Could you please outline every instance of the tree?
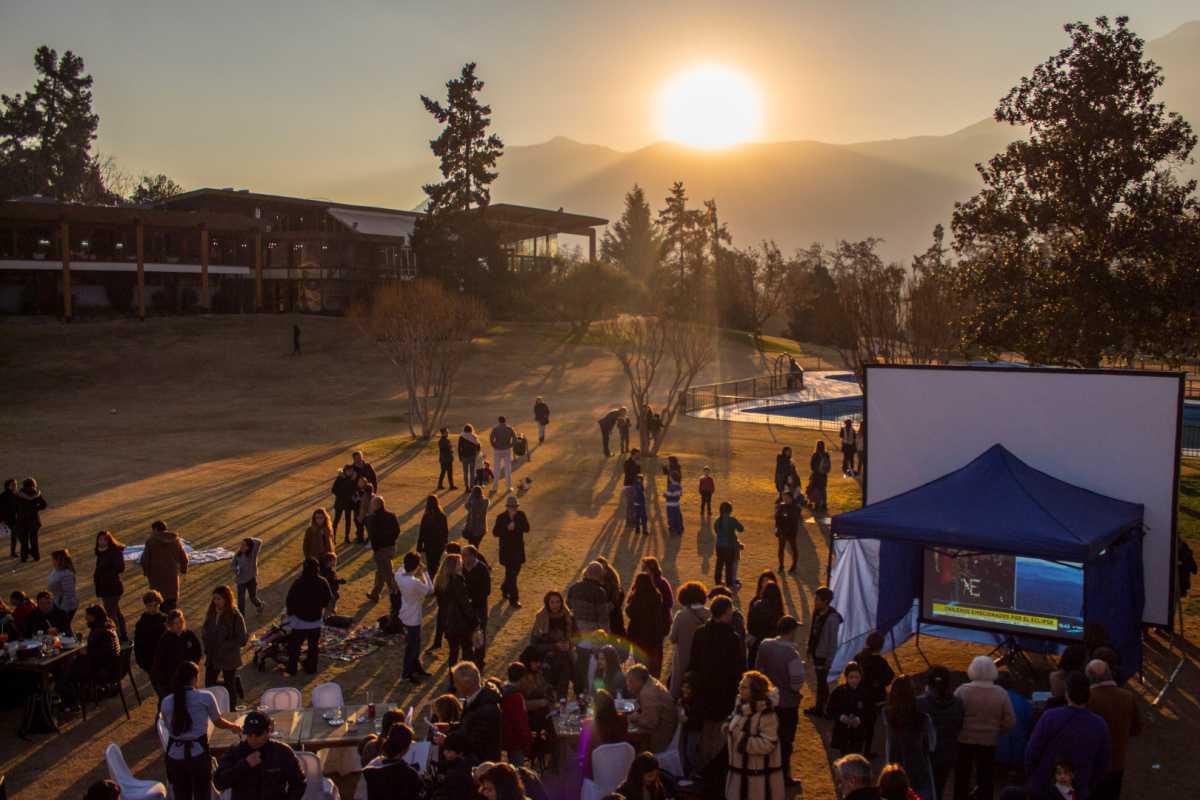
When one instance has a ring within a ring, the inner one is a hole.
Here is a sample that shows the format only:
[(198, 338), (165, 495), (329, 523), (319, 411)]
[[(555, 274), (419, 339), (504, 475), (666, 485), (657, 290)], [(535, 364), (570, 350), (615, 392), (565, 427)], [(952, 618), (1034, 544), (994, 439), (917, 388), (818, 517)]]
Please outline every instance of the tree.
[(151, 206), (182, 193), (184, 189), (165, 174), (161, 173), (153, 176), (143, 175), (130, 196), (130, 201), (136, 205), (147, 207)]
[(687, 208), (687, 195), (683, 183), (676, 181), (665, 201), (665, 207), (658, 212), (657, 223), (661, 231), (664, 255), (656, 287), (669, 292), (675, 301), (677, 310), (696, 306), (703, 272), (708, 233), (707, 216), (703, 210)]
[(1138, 351), (1180, 357), (1179, 348), (1195, 352), (1195, 337), (1180, 334), (1200, 328), (1194, 249), (1198, 214), (1194, 181), (1178, 182), (1172, 168), (1186, 162), (1197, 141), (1188, 123), (1152, 99), (1164, 80), (1157, 65), (1143, 58), (1143, 41), (1127, 27), (1127, 18), (1098, 17), (1094, 27), (1081, 22), (1065, 25), (1072, 44), (1037, 67), (999, 102), (995, 120), (1028, 127), (1029, 138), (1015, 142), (979, 169), (985, 187), (969, 201), (956, 205), (952, 222), (959, 260), (954, 277), (971, 304), (963, 321), (965, 339), (991, 355), (1015, 349), (1032, 362), (1097, 367), (1104, 357), (1129, 356)]
[(440, 160), (440, 169), (444, 181), (423, 186), (428, 199), (429, 214), (468, 211), (474, 207), (486, 207), (490, 201), (490, 185), (498, 175), (492, 170), (503, 151), (503, 143), (497, 135), (487, 133), (491, 123), (491, 106), (480, 104), (477, 96), (486, 85), (475, 76), (476, 63), (468, 62), (462, 68), (460, 77), (447, 82), (447, 101), (445, 105), (424, 95), (420, 98), (425, 108), (437, 121), (445, 126), (439, 136), (430, 142), (431, 150)]
[(744, 306), (749, 329), (755, 338), (761, 337), (765, 324), (780, 311), (786, 298), (785, 287), (788, 277), (795, 264), (784, 257), (774, 241), (763, 241), (759, 247), (734, 252), (741, 291), (735, 292)]
[(830, 272), (831, 254), (819, 243), (814, 243), (808, 248), (797, 252), (794, 258), (795, 267), (789, 273), (785, 288), (787, 299), (788, 335), (797, 341), (834, 346), (845, 343), (846, 333), (841, 317), (837, 286)]
[(38, 77), (32, 90), (20, 95), (0, 95), (0, 198), (39, 193), (65, 201), (92, 199), (103, 192), (99, 166), (91, 151), (100, 119), (92, 110), (92, 76), (85, 73), (83, 60), (69, 50), (59, 57), (56, 51), (45, 45), (36, 50), (34, 62)]
[(940, 224), (934, 227), (932, 244), (925, 252), (914, 257), (912, 271), (905, 281), (903, 309), (909, 358), (915, 363), (945, 362), (953, 355), (963, 352), (959, 323), (967, 311), (953, 284), (952, 264), (947, 257), (943, 228)]
[(651, 210), (642, 188), (636, 184), (625, 196), (623, 214), (602, 237), (601, 254), (603, 259), (618, 264), (635, 277), (648, 285), (656, 273), (662, 260), (663, 240), (651, 218)]
[(895, 363), (903, 352), (904, 338), (902, 325), (901, 292), (904, 280), (904, 270), (897, 264), (885, 265), (875, 251), (880, 239), (870, 238), (857, 242), (841, 241), (833, 254), (831, 274), (836, 285), (844, 337), (837, 344), (841, 358), (862, 378), (864, 365), (875, 363)]
[(587, 333), (592, 323), (619, 308), (627, 309), (639, 305), (644, 286), (628, 272), (614, 265), (601, 261), (593, 262), (577, 261), (568, 262), (549, 289), (549, 293), (558, 309), (561, 318), (570, 321), (572, 335), (580, 337)]
[(473, 341), (486, 327), (486, 309), (478, 300), (468, 295), (453, 295), (436, 282), (423, 280), (410, 283), (398, 282), (385, 285), (375, 291), (370, 301), (355, 308), (351, 314), (365, 334), (378, 344), (401, 373), (408, 393), (408, 427), (412, 435), (427, 439), (442, 427), (442, 420), (451, 401), (456, 377)]
[[(606, 347), (618, 360), (625, 374), (630, 393), (630, 404), (634, 419), (639, 421), (640, 449), (651, 456), (657, 454), (697, 375), (716, 358), (716, 329), (710, 326), (680, 320), (663, 313), (655, 315), (624, 315), (600, 324), (600, 337)], [(660, 411), (661, 425), (658, 436), (652, 441), (645, 420), (657, 387), (664, 376), (663, 369), (670, 369), (665, 398)]]

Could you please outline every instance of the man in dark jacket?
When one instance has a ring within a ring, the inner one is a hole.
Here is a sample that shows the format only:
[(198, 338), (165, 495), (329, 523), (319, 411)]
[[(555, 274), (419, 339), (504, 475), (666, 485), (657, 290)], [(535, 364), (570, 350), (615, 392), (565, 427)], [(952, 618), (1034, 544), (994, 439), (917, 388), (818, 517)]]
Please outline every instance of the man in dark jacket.
[(135, 625), (134, 634), (134, 658), (141, 669), (149, 674), (152, 669), (159, 642), (166, 631), (166, 615), (159, 610), (163, 598), (158, 592), (152, 590), (143, 595), (144, 612)]
[(450, 440), (447, 428), (443, 427), (440, 431), (438, 442), (439, 462), (440, 473), (439, 471), (437, 490), (443, 489), (444, 480), (448, 480), (450, 491), (456, 488), (453, 482), (454, 449)]
[(335, 542), (336, 533), (341, 517), (345, 518), (344, 533), (344, 543), (348, 544), (351, 524), (356, 504), (356, 500), (358, 475), (352, 465), (346, 465), (338, 475), (332, 485), (331, 492), (335, 498), (332, 531)]
[(836, 760), (833, 765), (837, 786), (844, 800), (879, 800), (881, 795), (874, 782), (872, 768), (869, 761), (861, 755), (851, 754)]
[(571, 609), (580, 639), (576, 648), (573, 680), (577, 688), (588, 686), (587, 676), (591, 659), (600, 645), (591, 634), (598, 630), (607, 630), (610, 624), (613, 607), (605, 582), (605, 572), (601, 563), (593, 561), (588, 564), (581, 580), (569, 587), (566, 599), (567, 606)]
[(31, 612), (26, 620), (24, 633), (26, 637), (32, 637), (39, 631), (46, 633), (53, 629), (62, 635), (70, 635), (71, 631), (68, 613), (54, 604), (52, 595), (46, 591), (42, 591), (37, 594), (36, 599), (37, 608)]
[(729, 597), (716, 597), (710, 607), (711, 619), (697, 630), (693, 638), (688, 670), (699, 672), (700, 684), (696, 693), (699, 700), (699, 711), (704, 720), (701, 742), (701, 761), (706, 762), (716, 756), (723, 746), (721, 726), (733, 710), (738, 694), (738, 686), (746, 670), (746, 651), (732, 626), (734, 607)]
[(815, 671), (816, 696), (814, 705), (805, 710), (805, 714), (812, 716), (823, 716), (828, 699), (828, 677), (832, 660), (837, 648), (838, 639), (842, 618), (839, 612), (832, 606), (833, 592), (829, 587), (821, 586), (814, 592), (812, 618), (807, 647), (807, 652)]
[(544, 443), (546, 428), (550, 421), (550, 411), (549, 407), (541, 396), (536, 398), (533, 410), (533, 414), (538, 428), (539, 444)]
[(519, 509), (519, 501), (515, 495), (510, 495), (506, 501), (506, 510), (495, 518), (492, 534), (499, 539), (499, 563), (505, 567), (505, 577), (501, 587), (503, 597), (507, 598), (513, 607), (520, 608), (518, 582), (518, 574), (526, 559), (524, 541), (524, 535), (530, 531), (530, 524), (524, 512)]
[(469, 755), (479, 762), (500, 760), (502, 747), (502, 730), (501, 691), (494, 683), (483, 681), (476, 666), (469, 662), (461, 662), (453, 667), (452, 677), (456, 693), (463, 701), (463, 713), (458, 731), (465, 737), (469, 748)]
[[(490, 595), (492, 581), (490, 567), (474, 545), (467, 545), (462, 548), (462, 568), (471, 604), (477, 615), (480, 630), (484, 631), (485, 637), (488, 614), (488, 599)], [(486, 640), (484, 645), (474, 649), (472, 659), (482, 671), (485, 655)]]
[(382, 590), (386, 588), (392, 595), (398, 591), (392, 568), (392, 560), (395, 550), (395, 545), (400, 533), (400, 526), (396, 515), (387, 510), (383, 496), (377, 495), (372, 500), (372, 510), (365, 520), (365, 524), (372, 549), (376, 570), (374, 587), (367, 597), (373, 602), (378, 601)]
[(291, 634), (288, 645), (289, 659), (286, 672), (290, 675), (296, 674), (302, 644), (308, 642), (304, 668), (308, 674), (315, 674), (318, 663), (320, 636), (325, 611), (332, 599), (332, 592), (327, 582), (319, 575), (319, 565), (315, 559), (307, 558), (303, 563), (301, 574), (289, 589), (286, 598), (286, 606)]
[(229, 790), (231, 800), (300, 800), (306, 791), (306, 777), (298, 758), (289, 746), (270, 737), (271, 723), (268, 716), (258, 711), (250, 711), (243, 723), (244, 740), (222, 756), (213, 777), (213, 783), (219, 791)]
[(40, 552), (38, 544), (41, 525), (40, 513), (47, 508), (47, 502), (41, 493), (34, 478), (26, 478), (15, 496), (15, 506), (13, 532), (18, 538), (20, 546), (20, 556), (23, 563), (31, 556), (35, 562), (40, 560)]
[(375, 471), (370, 463), (365, 461), (362, 451), (354, 451), (352, 454), (352, 463), (351, 465), (358, 477), (365, 477), (378, 492), (378, 479)]
[(610, 436), (612, 431), (617, 424), (619, 420), (624, 419), (628, 413), (625, 407), (611, 410), (602, 417), (598, 422), (602, 436), (603, 450), (606, 457), (611, 457), (610, 442)]

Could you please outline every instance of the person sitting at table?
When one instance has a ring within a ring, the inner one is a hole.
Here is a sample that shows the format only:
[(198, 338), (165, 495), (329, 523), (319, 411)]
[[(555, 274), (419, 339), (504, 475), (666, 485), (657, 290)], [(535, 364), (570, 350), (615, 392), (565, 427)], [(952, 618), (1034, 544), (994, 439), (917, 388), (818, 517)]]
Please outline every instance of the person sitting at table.
[(171, 693), (165, 696), (160, 707), (160, 713), (169, 734), (166, 750), (166, 772), (175, 800), (211, 800), (213, 761), (208, 745), (208, 725), (210, 721), (217, 727), (238, 733), (242, 729), (234, 722), (225, 719), (220, 713), (216, 699), (210, 691), (195, 688), (201, 670), (195, 661), (185, 661), (178, 666), (172, 678)]
[(0, 600), (0, 634), (7, 636), (9, 640), (15, 641), (21, 638), (19, 629), (13, 614), (13, 610), (2, 600)]
[(642, 743), (653, 753), (664, 752), (673, 740), (678, 721), (678, 710), (674, 699), (667, 688), (657, 679), (652, 676), (645, 665), (636, 664), (627, 670), (625, 677), (631, 695), (637, 702), (637, 709), (627, 716), (629, 723), (638, 727), (641, 731)]
[(509, 763), (496, 763), (478, 776), (479, 793), (488, 800), (528, 800), (527, 791), (520, 772)]
[(27, 637), (27, 623), (29, 618), (38, 607), (24, 592), (17, 590), (10, 594), (12, 620), (16, 633), (12, 638), (16, 639)]
[(476, 797), (475, 784), (472, 774), (473, 763), (469, 754), (470, 742), (461, 732), (454, 732), (446, 736), (440, 748), (440, 762), (429, 793), (430, 800), (457, 800)]
[(593, 779), (592, 755), (595, 749), (603, 745), (628, 741), (628, 726), (626, 718), (618, 714), (613, 696), (606, 690), (600, 689), (595, 694), (593, 716), (589, 724), (585, 723), (581, 728), (580, 750), (584, 755), (582, 767), (584, 778)]
[(389, 800), (393, 798), (417, 798), (423, 790), (423, 781), (415, 768), (403, 760), (414, 738), (413, 729), (402, 722), (392, 726), (382, 744), (379, 755), (363, 768), (362, 777), (366, 784), (368, 800)]
[(174, 674), (181, 664), (188, 662), (201, 663), (203, 650), (200, 640), (196, 634), (187, 628), (186, 618), (180, 609), (173, 609), (167, 616), (167, 630), (160, 639), (156, 650), (151, 675), (152, 683), (161, 700), (170, 690)]
[[(556, 704), (559, 694), (547, 681), (541, 653), (538, 647), (528, 646), (522, 653), (520, 661), (527, 669), (521, 683), (521, 690), (526, 702), (526, 707), (533, 739), (531, 755), (534, 759), (553, 758), (557, 752), (557, 734), (550, 713)], [(565, 686), (560, 696), (566, 697)]]
[(26, 620), (24, 634), (26, 638), (33, 638), (40, 634), (45, 635), (53, 632), (63, 636), (71, 635), (70, 624), (70, 616), (62, 609), (55, 605), (51, 593), (47, 591), (40, 591), (37, 595), (37, 607), (31, 612)]
[(661, 779), (660, 766), (656, 757), (650, 752), (643, 752), (635, 758), (630, 767), (625, 781), (617, 790), (619, 794), (626, 798), (637, 800), (667, 800), (675, 796), (669, 792)]
[(305, 773), (294, 751), (287, 744), (271, 739), (272, 724), (268, 715), (258, 711), (250, 711), (243, 721), (241, 729), (244, 737), (242, 741), (223, 755), (213, 776), (213, 783), (219, 792), (230, 791), (230, 800), (299, 800), (304, 796), (307, 784)]
[(615, 645), (607, 644), (601, 647), (595, 662), (594, 675), (591, 686), (595, 689), (605, 689), (613, 697), (622, 696), (628, 693), (624, 674), (621, 669), (622, 659)]
[(405, 714), (398, 709), (389, 709), (382, 717), (380, 725), (380, 734), (368, 734), (358, 749), (361, 763), (366, 764), (378, 756), (390, 728), (394, 725), (405, 721)]
[(84, 684), (112, 680), (120, 676), (120, 644), (115, 627), (104, 608), (99, 605), (90, 605), (85, 610), (85, 619), (88, 630), (85, 652), (74, 660), (68, 668), (61, 692), (64, 712), (76, 710), (80, 699), (80, 689)]
[[(452, 668), (452, 677), (456, 694), (463, 699), (463, 711), (459, 729), (465, 734), (471, 744), (470, 755), (479, 761), (499, 761), (502, 748), (503, 725), (501, 705), (502, 697), (499, 687), (493, 681), (484, 681), (474, 663), (462, 660)], [(435, 737), (435, 743), (440, 743)]]

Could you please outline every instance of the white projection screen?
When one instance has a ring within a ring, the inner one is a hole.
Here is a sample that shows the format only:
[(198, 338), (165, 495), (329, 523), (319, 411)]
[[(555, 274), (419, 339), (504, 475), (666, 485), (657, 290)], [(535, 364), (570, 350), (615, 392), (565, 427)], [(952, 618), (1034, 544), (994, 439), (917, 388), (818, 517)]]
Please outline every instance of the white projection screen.
[(864, 410), (868, 431), (863, 495), (867, 504), (892, 497), (961, 467), (998, 442), (1030, 465), (1057, 478), (1115, 498), (1144, 504), (1145, 623), (1170, 626), (1174, 613), (1176, 512), (1184, 377), (1179, 373), (956, 366), (937, 367), (876, 365), (865, 367)]

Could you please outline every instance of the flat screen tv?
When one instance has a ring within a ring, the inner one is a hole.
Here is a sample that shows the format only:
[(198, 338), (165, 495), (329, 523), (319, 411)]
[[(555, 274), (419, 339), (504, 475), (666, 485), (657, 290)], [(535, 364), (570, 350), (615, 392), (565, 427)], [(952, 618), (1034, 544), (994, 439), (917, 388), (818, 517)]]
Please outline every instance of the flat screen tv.
[(959, 554), (928, 546), (924, 552), (921, 615), (924, 622), (995, 631), (999, 633), (1067, 640), (1082, 640), (1084, 629), (1084, 565), (1009, 555), (978, 553)]

